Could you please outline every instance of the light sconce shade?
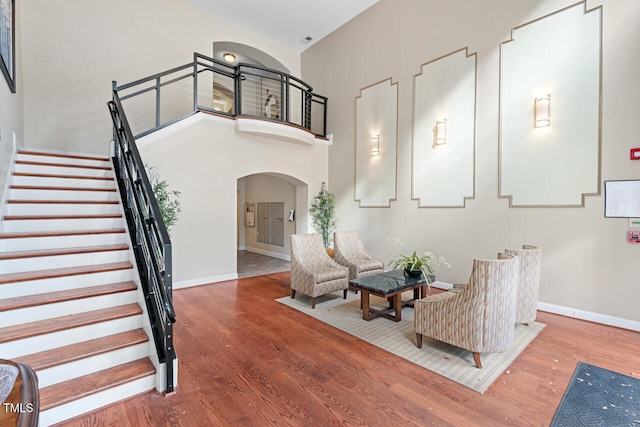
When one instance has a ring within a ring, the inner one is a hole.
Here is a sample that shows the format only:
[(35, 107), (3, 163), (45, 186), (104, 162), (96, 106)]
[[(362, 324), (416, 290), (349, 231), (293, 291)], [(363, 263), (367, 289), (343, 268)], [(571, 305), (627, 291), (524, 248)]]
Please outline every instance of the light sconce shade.
[(535, 98), (534, 109), (534, 127), (536, 128), (550, 126), (550, 95), (546, 95), (544, 96)]
[(236, 57), (234, 54), (228, 53), (224, 53), (223, 56), (224, 60), (229, 63), (233, 63), (236, 61)]
[(438, 120), (436, 121), (435, 130), (435, 139), (436, 145), (441, 145), (446, 144), (447, 123), (446, 119), (441, 119), (443, 120)]
[(380, 153), (380, 146), (379, 142), (380, 138), (379, 135), (373, 135), (371, 138), (371, 156), (378, 156)]

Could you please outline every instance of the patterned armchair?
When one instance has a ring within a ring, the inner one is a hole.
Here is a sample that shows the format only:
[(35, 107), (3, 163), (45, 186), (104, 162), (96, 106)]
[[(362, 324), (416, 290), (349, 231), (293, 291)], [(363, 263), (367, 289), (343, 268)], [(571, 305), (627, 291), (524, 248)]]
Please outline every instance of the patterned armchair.
[(384, 261), (373, 257), (364, 247), (357, 231), (334, 232), (334, 252), (335, 250), (334, 260), (349, 269), (349, 280), (378, 274), (384, 272)]
[(414, 302), (414, 324), (418, 348), (422, 348), (422, 335), (427, 336), (473, 352), (475, 363), (478, 368), (482, 368), (480, 354), (506, 351), (512, 346), (514, 338), (514, 325), (516, 296), (518, 281), (518, 258), (512, 255), (500, 253), (497, 260), (474, 260), (472, 273), (466, 286), (458, 293), (451, 292), (435, 294)]
[(541, 268), (541, 249), (535, 246), (527, 245), (523, 245), (523, 249), (511, 250), (508, 249), (504, 252), (519, 257), (519, 279), (517, 297), (515, 323), (531, 324), (536, 320)]
[(343, 297), (346, 298), (348, 286), (348, 269), (334, 262), (326, 252), (321, 236), (317, 234), (293, 234), (291, 238), (291, 298), (295, 298), (296, 290), (312, 297), (312, 308), (315, 308), (316, 297), (343, 289)]

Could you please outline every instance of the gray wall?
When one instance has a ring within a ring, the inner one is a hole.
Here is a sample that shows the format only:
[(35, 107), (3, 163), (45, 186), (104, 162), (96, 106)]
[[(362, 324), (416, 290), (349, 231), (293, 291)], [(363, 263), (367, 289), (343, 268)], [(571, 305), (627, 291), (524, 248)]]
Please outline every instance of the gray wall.
[[(602, 320), (610, 316), (638, 322), (640, 318), (637, 302), (640, 298), (637, 274), (640, 246), (626, 243), (627, 219), (604, 219), (604, 194), (586, 198), (586, 206), (577, 208), (510, 208), (507, 199), (498, 198), (498, 127), (500, 64), (500, 43), (509, 39), (513, 28), (573, 4), (572, 0), (552, 1), (526, 0), (515, 2), (507, 0), (465, 1), (383, 0), (304, 52), (302, 56), (302, 75), (315, 89), (329, 98), (329, 129), (334, 135), (334, 145), (330, 151), (330, 190), (336, 194), (339, 228), (359, 230), (367, 247), (376, 255), (389, 259), (384, 240), (390, 237), (400, 238), (409, 250), (428, 250), (446, 257), (453, 269), (439, 272), (439, 280), (462, 283), (468, 278), (473, 258), (492, 258), (498, 251), (526, 244), (539, 245), (543, 251), (540, 299), (547, 307), (571, 315), (577, 312)], [(419, 208), (411, 198), (411, 165), (413, 77), (420, 72), (420, 65), (465, 47), (478, 55), (475, 199), (467, 201), (467, 208)], [(603, 5), (602, 180), (640, 178), (640, 162), (629, 161), (629, 149), (638, 145), (640, 106), (638, 95), (640, 91), (640, 50), (637, 42), (640, 38), (640, 3), (633, 0), (589, 1), (588, 8)], [(391, 208), (359, 208), (354, 199), (354, 178), (355, 100), (361, 89), (389, 78), (399, 84), (397, 201), (391, 201)]]

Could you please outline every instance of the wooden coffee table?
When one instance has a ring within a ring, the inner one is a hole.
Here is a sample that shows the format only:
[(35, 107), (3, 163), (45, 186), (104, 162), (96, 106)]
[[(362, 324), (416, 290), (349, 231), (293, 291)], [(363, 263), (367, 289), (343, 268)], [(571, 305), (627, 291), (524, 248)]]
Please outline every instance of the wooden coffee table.
[[(349, 289), (361, 292), (361, 307), (363, 314), (363, 319), (368, 321), (378, 317), (383, 317), (397, 322), (401, 321), (401, 311), (403, 306), (413, 306), (414, 300), (426, 296), (426, 281), (422, 275), (417, 277), (405, 276), (401, 270), (393, 270), (388, 272), (362, 278), (354, 279), (349, 281)], [(374, 295), (388, 299), (390, 307), (386, 309), (378, 310), (370, 308), (369, 296)], [(413, 300), (406, 301), (402, 301), (402, 293), (409, 290), (414, 290)]]

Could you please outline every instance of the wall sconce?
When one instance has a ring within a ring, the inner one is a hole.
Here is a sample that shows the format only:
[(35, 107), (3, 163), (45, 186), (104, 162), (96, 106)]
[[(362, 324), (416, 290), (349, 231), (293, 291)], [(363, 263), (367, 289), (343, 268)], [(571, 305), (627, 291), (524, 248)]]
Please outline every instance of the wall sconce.
[(546, 95), (544, 96), (535, 98), (534, 109), (534, 127), (536, 128), (550, 126), (550, 95)]
[(446, 119), (441, 119), (443, 120), (438, 120), (436, 121), (435, 130), (435, 139), (436, 145), (441, 145), (446, 144), (446, 136), (447, 124)]
[(380, 152), (379, 137), (379, 135), (373, 135), (371, 138), (371, 156), (378, 156)]

